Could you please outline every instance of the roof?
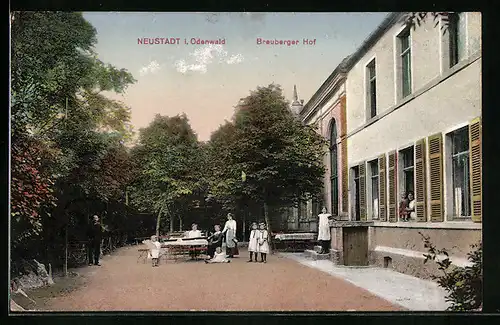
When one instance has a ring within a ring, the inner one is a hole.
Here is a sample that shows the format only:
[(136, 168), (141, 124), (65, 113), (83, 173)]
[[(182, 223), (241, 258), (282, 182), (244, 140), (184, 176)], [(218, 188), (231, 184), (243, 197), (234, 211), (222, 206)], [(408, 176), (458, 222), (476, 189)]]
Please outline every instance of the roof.
[(334, 82), (337, 81), (339, 76), (346, 75), (354, 66), (373, 46), (385, 33), (388, 30), (398, 22), (402, 18), (405, 13), (403, 12), (395, 12), (387, 15), (387, 16), (381, 23), (365, 40), (354, 53), (344, 58), (341, 62), (330, 75), (311, 98), (304, 106), (300, 113), (304, 117), (309, 111), (313, 110), (318, 103), (320, 98), (325, 96), (326, 94), (331, 88)]

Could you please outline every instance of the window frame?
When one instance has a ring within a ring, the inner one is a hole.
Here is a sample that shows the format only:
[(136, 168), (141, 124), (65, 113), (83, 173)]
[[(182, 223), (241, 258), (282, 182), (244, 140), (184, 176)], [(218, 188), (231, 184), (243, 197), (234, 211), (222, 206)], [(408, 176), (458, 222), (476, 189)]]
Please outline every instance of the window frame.
[[(331, 209), (330, 213), (335, 216), (339, 215), (340, 208), (339, 205), (339, 186), (338, 178), (339, 180), (338, 165), (338, 156), (337, 133), (337, 125), (336, 121), (333, 117), (330, 123), (330, 145), (329, 149), (330, 159), (330, 185), (331, 189), (330, 196)], [(334, 160), (333, 154), (336, 156)], [(335, 162), (335, 169), (334, 166), (333, 162)], [(335, 188), (333, 187), (335, 182)]]
[[(412, 84), (412, 50), (411, 31), (409, 28), (405, 28), (398, 36), (399, 46), (399, 59), (401, 63), (401, 78), (400, 82), (401, 92), (401, 98), (404, 99), (413, 93), (412, 89), (413, 85)], [(405, 94), (405, 82), (406, 78), (408, 85), (408, 92), (409, 93)], [(403, 49), (403, 42), (406, 38), (408, 44), (407, 48)], [(406, 57), (408, 61), (408, 65), (405, 70), (405, 68)], [(408, 74), (405, 79), (405, 71)]]
[[(367, 203), (369, 201), (369, 205), (367, 211), (368, 215), (368, 219), (375, 220), (380, 220), (379, 212), (380, 202), (378, 202), (377, 211), (377, 217), (375, 218), (373, 202), (375, 198), (378, 200), (380, 195), (379, 163), (378, 158), (366, 161), (369, 168), (369, 174), (370, 172), (369, 182), (366, 187), (369, 187), (369, 191), (367, 191)], [(377, 183), (376, 186), (376, 196), (374, 197), (373, 193), (374, 189), (374, 180), (375, 178)], [(376, 167), (375, 174), (373, 169), (374, 165)], [(367, 170), (368, 172), (368, 167)]]
[[(369, 121), (377, 116), (377, 64), (376, 57), (372, 57), (365, 66), (365, 102), (366, 120)], [(373, 76), (371, 73), (373, 70)]]
[[(449, 221), (457, 221), (472, 222), (472, 211), (470, 187), (470, 175), (471, 171), (470, 160), (469, 124), (464, 124), (453, 129), (445, 133), (445, 183), (444, 185), (445, 191), (449, 192), (445, 195), (445, 203), (446, 219)], [(455, 214), (455, 196), (453, 184), (454, 184), (453, 165), (453, 158), (467, 153), (468, 165), (468, 171), (469, 175), (468, 180), (468, 184), (466, 184), (468, 195), (468, 203), (470, 212), (470, 216), (461, 216)], [(454, 154), (453, 149), (453, 138), (455, 134), (462, 130), (466, 132), (467, 150)]]

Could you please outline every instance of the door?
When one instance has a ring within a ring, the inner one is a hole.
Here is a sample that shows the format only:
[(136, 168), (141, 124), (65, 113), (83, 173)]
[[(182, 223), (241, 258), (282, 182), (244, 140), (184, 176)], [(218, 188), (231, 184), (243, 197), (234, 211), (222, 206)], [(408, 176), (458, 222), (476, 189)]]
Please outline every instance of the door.
[(343, 228), (343, 245), (344, 261), (344, 265), (353, 266), (368, 266), (368, 227), (353, 227), (351, 228)]

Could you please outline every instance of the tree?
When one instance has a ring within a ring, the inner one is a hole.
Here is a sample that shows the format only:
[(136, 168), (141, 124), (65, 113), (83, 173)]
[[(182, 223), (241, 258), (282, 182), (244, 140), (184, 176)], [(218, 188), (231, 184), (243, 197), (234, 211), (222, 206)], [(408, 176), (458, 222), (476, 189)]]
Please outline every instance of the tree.
[(432, 18), (436, 26), (438, 25), (440, 20), (443, 22), (441, 28), (444, 34), (448, 29), (450, 17), (454, 12), (409, 12), (404, 14), (401, 20), (401, 23), (414, 29), (419, 26), (428, 19)]
[(94, 47), (96, 40), (96, 30), (78, 13), (52, 12), (16, 12), (11, 14), (12, 55), (11, 60), (12, 181), (11, 205), (13, 209), (13, 242), (20, 242), (30, 236), (37, 238), (42, 228), (47, 242), (60, 238), (60, 225), (71, 225), (77, 233), (91, 210), (106, 211), (105, 205), (112, 200), (120, 200), (128, 178), (128, 155), (123, 145), (132, 132), (130, 125), (130, 109), (121, 103), (102, 96), (102, 91), (123, 92), (127, 86), (135, 81), (130, 73), (123, 69), (118, 69), (97, 59)]
[(482, 297), (483, 280), (482, 279), (482, 242), (471, 245), (472, 251), (467, 254), (467, 258), (471, 265), (463, 267), (458, 267), (453, 265), (449, 257), (449, 252), (445, 249), (439, 249), (431, 242), (430, 237), (419, 232), (424, 241), (424, 246), (429, 252), (423, 256), (425, 257), (424, 263), (431, 261), (435, 262), (442, 274), (438, 276), (431, 276), (433, 280), (437, 280), (438, 284), (447, 291), (446, 301), (451, 303), (447, 310), (454, 311), (481, 311), (483, 298)]
[[(271, 234), (273, 221), (269, 215), (269, 207), (296, 206), (302, 197), (318, 197), (321, 193), (324, 171), (322, 160), (325, 150), (325, 140), (318, 134), (313, 126), (305, 126), (293, 116), (279, 86), (272, 84), (267, 87), (259, 87), (239, 103), (232, 122), (221, 127), (211, 138), (212, 151), (221, 153), (221, 159), (212, 159), (214, 174), (211, 190), (217, 198), (227, 200), (231, 197), (233, 201), (243, 197), (261, 204), (264, 211), (264, 217)], [(242, 182), (241, 175), (243, 171), (246, 175), (246, 180)]]
[(201, 147), (194, 132), (190, 126), (187, 117), (183, 115), (171, 117), (157, 115), (148, 127), (140, 130), (140, 136), (139, 145), (134, 148), (133, 154), (136, 162), (140, 169), (132, 189), (132, 201), (144, 210), (157, 213), (157, 235), (161, 226), (161, 215), (166, 214), (170, 220), (170, 228), (172, 232), (176, 205), (175, 203), (192, 196), (201, 185), (200, 178), (203, 162), (199, 157), (203, 154)]

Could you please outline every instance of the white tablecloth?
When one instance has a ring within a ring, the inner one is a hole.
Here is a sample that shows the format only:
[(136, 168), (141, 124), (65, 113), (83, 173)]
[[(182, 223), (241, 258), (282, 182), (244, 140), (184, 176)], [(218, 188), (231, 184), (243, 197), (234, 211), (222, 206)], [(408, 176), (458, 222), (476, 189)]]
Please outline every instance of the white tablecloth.
[(316, 234), (314, 233), (290, 233), (286, 234), (276, 234), (275, 239), (278, 240), (313, 240), (316, 238)]
[(162, 247), (175, 246), (204, 246), (208, 245), (208, 241), (204, 239), (196, 239), (194, 240), (184, 240), (170, 241), (164, 242), (162, 243)]

